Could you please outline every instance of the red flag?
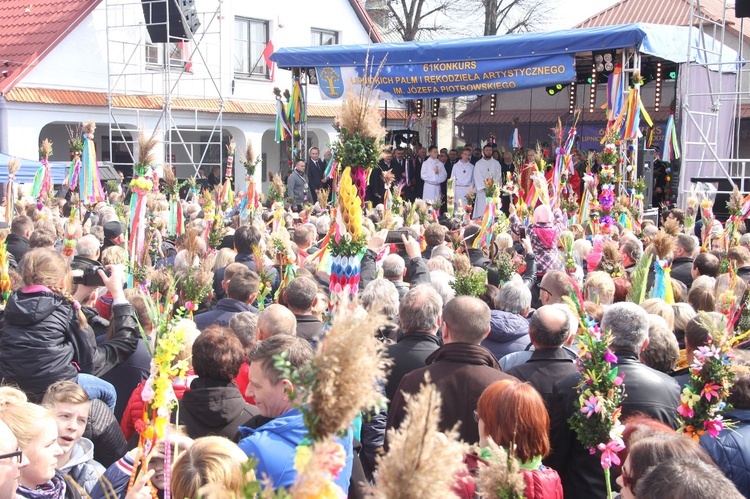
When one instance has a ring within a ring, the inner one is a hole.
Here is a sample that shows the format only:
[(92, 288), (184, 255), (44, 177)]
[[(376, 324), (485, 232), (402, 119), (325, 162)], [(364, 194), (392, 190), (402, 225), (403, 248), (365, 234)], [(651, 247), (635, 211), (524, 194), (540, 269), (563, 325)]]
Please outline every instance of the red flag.
[(274, 51), (274, 46), (272, 40), (269, 40), (264, 49), (262, 55), (267, 66), (269, 68), (271, 81), (275, 81), (274, 78), (275, 63), (272, 62), (270, 58)]

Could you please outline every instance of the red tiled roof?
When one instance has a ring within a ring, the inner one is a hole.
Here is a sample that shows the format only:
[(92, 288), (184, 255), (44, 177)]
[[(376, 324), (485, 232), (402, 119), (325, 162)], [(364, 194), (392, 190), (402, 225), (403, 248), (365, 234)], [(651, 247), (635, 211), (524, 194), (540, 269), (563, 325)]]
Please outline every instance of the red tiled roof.
[(1, 0), (0, 8), (0, 65), (6, 61), (8, 65), (0, 68), (8, 72), (6, 76), (0, 76), (0, 94), (9, 91), (71, 32), (75, 29), (102, 0)]
[[(99, 92), (20, 87), (15, 87), (5, 95), (7, 101), (14, 102), (37, 104), (101, 107), (107, 107), (107, 93)], [(223, 113), (236, 114), (269, 115), (276, 115), (276, 104), (271, 102), (260, 102), (237, 100), (224, 100)], [(162, 97), (153, 95), (112, 95), (113, 106), (130, 109), (161, 109), (163, 104)], [(171, 103), (173, 110), (197, 110), (203, 112), (215, 113), (219, 111), (220, 101), (216, 99), (204, 99), (174, 98)], [(310, 104), (307, 111), (308, 116), (319, 118), (334, 118), (339, 107), (317, 104)], [(409, 117), (404, 109), (389, 109), (388, 119), (405, 120)], [(382, 109), (381, 114), (385, 115)]]
[[(621, 0), (615, 4), (580, 23), (575, 27), (594, 27), (636, 23), (646, 23), (681, 26), (686, 26), (690, 24), (691, 0)], [(702, 16), (715, 21), (721, 21), (724, 4), (724, 0), (700, 0)], [(727, 8), (726, 15), (726, 25), (728, 30), (735, 33), (739, 33), (740, 21), (734, 15), (734, 8)], [(750, 38), (750, 23), (745, 23), (743, 33), (745, 38)]]

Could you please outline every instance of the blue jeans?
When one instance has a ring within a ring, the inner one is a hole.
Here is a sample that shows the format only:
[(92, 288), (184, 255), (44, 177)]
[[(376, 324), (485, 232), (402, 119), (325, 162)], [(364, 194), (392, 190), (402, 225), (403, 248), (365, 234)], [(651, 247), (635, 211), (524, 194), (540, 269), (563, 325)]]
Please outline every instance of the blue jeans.
[(77, 380), (78, 384), (86, 391), (90, 399), (98, 399), (106, 403), (112, 411), (114, 411), (117, 398), (116, 390), (112, 384), (93, 375), (79, 372)]

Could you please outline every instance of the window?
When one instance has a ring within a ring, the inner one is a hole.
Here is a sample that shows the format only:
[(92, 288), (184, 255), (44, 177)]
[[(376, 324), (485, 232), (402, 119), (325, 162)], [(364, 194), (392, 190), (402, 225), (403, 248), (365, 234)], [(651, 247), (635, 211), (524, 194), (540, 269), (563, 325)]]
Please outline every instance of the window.
[(188, 56), (186, 52), (186, 42), (172, 42), (167, 44), (161, 43), (156, 44), (147, 42), (145, 48), (145, 60), (147, 65), (155, 67), (163, 67), (165, 63), (164, 51), (168, 50), (169, 64), (170, 68), (174, 68), (182, 70), (185, 69)]
[(268, 77), (268, 68), (263, 56), (263, 52), (268, 42), (268, 22), (258, 20), (243, 18), (235, 18), (234, 51), (234, 70), (236, 74), (246, 76), (255, 76)]
[(334, 31), (323, 30), (319, 29), (311, 29), (311, 45), (313, 46), (334, 45), (338, 44), (338, 33)]

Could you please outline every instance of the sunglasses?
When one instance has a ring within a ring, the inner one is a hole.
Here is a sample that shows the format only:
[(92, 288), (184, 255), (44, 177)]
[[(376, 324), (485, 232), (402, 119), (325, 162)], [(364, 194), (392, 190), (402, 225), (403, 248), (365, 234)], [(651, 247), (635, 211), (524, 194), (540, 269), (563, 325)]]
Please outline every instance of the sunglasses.
[(19, 464), (22, 462), (23, 456), (21, 449), (16, 451), (11, 453), (5, 454), (0, 455), (0, 459), (15, 458)]

